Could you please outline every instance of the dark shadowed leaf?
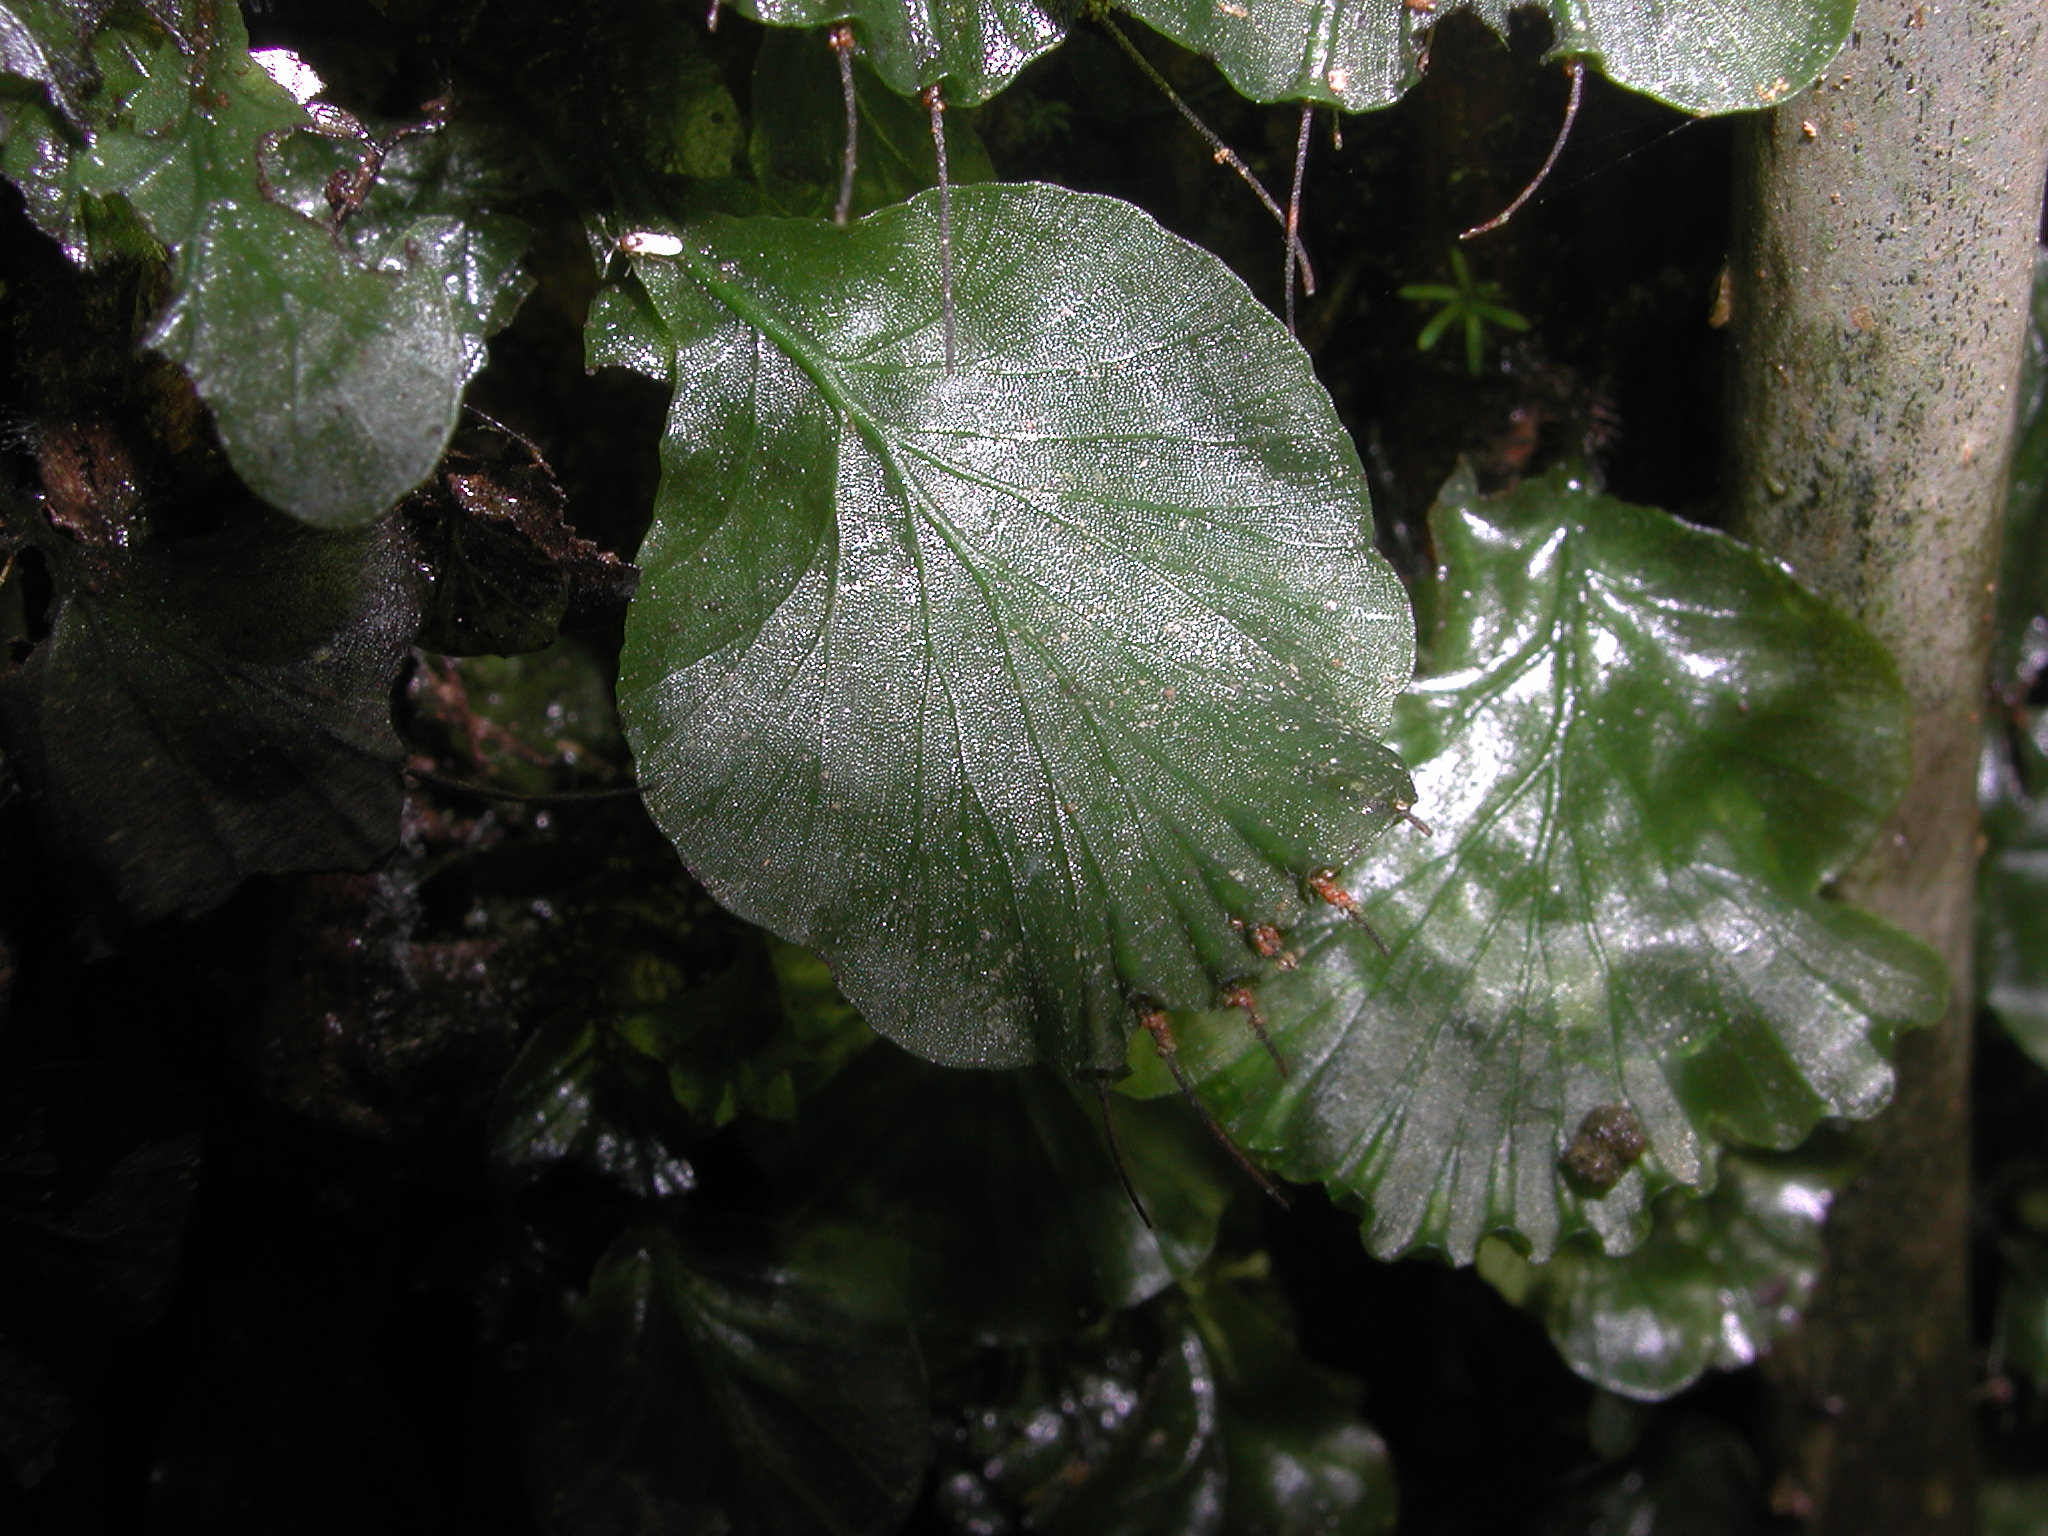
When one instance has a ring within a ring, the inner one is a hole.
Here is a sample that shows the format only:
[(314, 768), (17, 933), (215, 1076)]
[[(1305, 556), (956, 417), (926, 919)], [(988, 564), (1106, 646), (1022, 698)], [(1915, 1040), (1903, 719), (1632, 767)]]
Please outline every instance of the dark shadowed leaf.
[(1680, 1409), (1655, 1425), (1639, 1448), (1594, 1476), (1581, 1478), (1529, 1525), (1531, 1536), (1589, 1536), (1594, 1533), (1640, 1533), (1646, 1536), (1755, 1536), (1767, 1495), (1754, 1448), (1746, 1438), (1722, 1419)]
[(2030, 346), (2018, 393), (2021, 435), (2013, 461), (1999, 589), (1999, 619), (1992, 681), (2009, 702), (1987, 730), (1980, 794), (1988, 852), (1981, 866), (1978, 912), (1979, 982), (1984, 1001), (2016, 1041), (2038, 1062), (2048, 1063), (2048, 714), (2029, 704), (2048, 669), (2048, 252), (2037, 259)]
[[(1697, 114), (1770, 106), (1811, 84), (1843, 45), (1854, 14), (1852, 0), (1549, 0), (1556, 54), (1588, 57), (1616, 82)], [(1356, 112), (1390, 104), (1418, 80), (1428, 29), (1454, 10), (1470, 10), (1504, 36), (1514, 0), (1474, 0), (1418, 5), (1365, 0), (1243, 0), (1131, 0), (1124, 8), (1183, 45), (1214, 58), (1239, 91), (1255, 100), (1324, 102)]]
[(1699, 1199), (1674, 1195), (1659, 1203), (1652, 1233), (1632, 1253), (1611, 1259), (1577, 1243), (1565, 1245), (1546, 1263), (1531, 1264), (1500, 1238), (1481, 1245), (1477, 1267), (1500, 1291), (1541, 1318), (1567, 1363), (1583, 1377), (1611, 1391), (1650, 1401), (1672, 1396), (1711, 1369), (1733, 1369), (1752, 1364), (1799, 1321), (1819, 1275), (1822, 1230), (1833, 1195), (1846, 1176), (1845, 1166), (1803, 1150), (1791, 1154), (1731, 1153), (1723, 1157), (1715, 1190)]
[(1212, 1266), (1185, 1288), (1053, 1345), (985, 1352), (949, 1382), (952, 1411), (942, 1420), (934, 1504), (953, 1530), (1031, 1530), (1051, 1536), (1376, 1536), (1393, 1528), (1393, 1479), (1384, 1446), (1357, 1415), (1358, 1384), (1306, 1362), (1292, 1339), (1286, 1298), (1247, 1265), (1227, 1279)]
[(668, 1199), (695, 1187), (694, 1169), (674, 1148), (686, 1144), (692, 1125), (670, 1095), (666, 1072), (601, 1021), (571, 1018), (549, 1023), (529, 1041), (501, 1084), (491, 1117), (488, 1146), (494, 1159), (508, 1168), (538, 1172), (568, 1162), (644, 1199)]
[(1190, 1022), (1183, 1036), (1206, 1097), (1243, 1140), (1292, 1177), (1322, 1179), (1366, 1207), (1368, 1244), (1382, 1256), (1427, 1246), (1468, 1261), (1482, 1236), (1505, 1231), (1542, 1258), (1569, 1232), (1590, 1227), (1609, 1252), (1626, 1251), (1643, 1232), (1645, 1196), (1666, 1185), (1710, 1186), (1717, 1142), (1791, 1147), (1823, 1116), (1868, 1116), (1886, 1101), (1893, 1032), (1937, 1016), (1944, 982), (1935, 956), (1878, 920), (1816, 894), (1872, 835), (1905, 781), (1905, 707), (1890, 659), (1864, 631), (1739, 544), (1553, 476), (1491, 502), (1455, 481), (1432, 517), (1443, 576), (1427, 677), (1401, 703), (1394, 740), (1412, 762), (1433, 837), (1406, 834), (1379, 845), (1349, 876), (1386, 954), (1359, 923), (1321, 915), (1292, 936), (1302, 968), (1264, 984), (1260, 1000), (1294, 1075), (1282, 1081), (1234, 1014)]
[(2036, 1061), (2048, 1066), (2048, 711), (2016, 706), (2002, 722), (2006, 728), (1988, 733), (1980, 782), (1984, 831), (1990, 846), (1980, 868), (1979, 932), (1979, 982), (1984, 1002), (2013, 1039)]
[(552, 642), (572, 608), (618, 610), (638, 584), (635, 568), (577, 534), (567, 518), (564, 492), (536, 451), (509, 434), (478, 432), (461, 439), (429, 483), (404, 502), (403, 514), (430, 572), (419, 644), (450, 655), (509, 655), (541, 649)]
[(2037, 1403), (2048, 1390), (2048, 1173), (2037, 1164), (2006, 1171), (1996, 1192), (2001, 1208), (1996, 1261), (1997, 1290), (1988, 1365), (1993, 1376), (2009, 1382), (2016, 1378)]
[(1226, 1473), (1215, 1371), (1200, 1333), (1183, 1305), (1166, 1299), (1050, 1348), (989, 1353), (981, 1376), (942, 1424), (935, 1505), (956, 1530), (1029, 1530), (1044, 1536), (1218, 1536), (1222, 1532)]
[(825, 1273), (749, 1255), (747, 1238), (719, 1226), (685, 1238), (648, 1223), (630, 1231), (606, 1254), (575, 1313), (562, 1361), (536, 1387), (533, 1422), (534, 1482), (543, 1529), (569, 1536), (588, 1533), (729, 1532), (736, 1536), (886, 1536), (899, 1528), (921, 1483), (928, 1451), (929, 1413), (917, 1351), (904, 1320)]
[(2017, 394), (2019, 434), (2010, 473), (2004, 545), (1998, 588), (1998, 622), (1992, 672), (1994, 686), (2022, 697), (2048, 668), (2048, 250), (2037, 252), (2029, 342)]
[(1228, 1471), (1225, 1530), (1236, 1536), (1379, 1536), (1394, 1529), (1396, 1510), (1394, 1470), (1382, 1439), (1359, 1417), (1361, 1383), (1305, 1360), (1294, 1337), (1287, 1298), (1272, 1282), (1246, 1277), (1225, 1279), (1210, 1275), (1191, 1288), (1190, 1306), (1218, 1375)]
[(788, 1180), (794, 1188), (807, 1225), (850, 1266), (880, 1266), (913, 1306), (923, 1327), (986, 1341), (1061, 1337), (1081, 1320), (1144, 1301), (1201, 1264), (1214, 1242), (1221, 1210), (1241, 1179), (1184, 1104), (1115, 1102), (1116, 1137), (1127, 1173), (1151, 1221), (1134, 1208), (1111, 1156), (1095, 1094), (1043, 1069), (971, 1074), (934, 1067), (893, 1048), (877, 1047), (803, 1107)]
[(1372, 545), (1369, 508), (1356, 454), (1298, 347), (1225, 268), (1125, 204), (1047, 186), (976, 186), (953, 195), (958, 371), (942, 357), (936, 198), (930, 193), (849, 227), (780, 220), (714, 220), (690, 230), (682, 256), (635, 265), (671, 337), (678, 390), (663, 448), (663, 478), (621, 666), (621, 708), (650, 808), (707, 889), (745, 916), (821, 953), (870, 1024), (944, 1064), (997, 1066), (1048, 1058), (1071, 1068), (1119, 1071), (1134, 998), (1198, 1007), (1257, 966), (1244, 926), (1293, 920), (1312, 870), (1351, 858), (1400, 814), (1407, 776), (1376, 735), (1410, 666), (1406, 599)]
[(417, 625), (418, 603), (410, 545), (390, 523), (335, 533), (311, 530), (257, 508), (214, 534), (131, 550), (77, 545), (33, 518), (24, 534), (47, 561), (59, 596), (52, 632), (0, 686), (0, 723), (8, 755), (39, 800), (48, 837), (65, 850), (64, 867), (95, 902), (139, 921), (210, 907), (252, 873), (364, 867), (388, 851), (398, 836), (402, 749), (390, 721), (390, 694)]

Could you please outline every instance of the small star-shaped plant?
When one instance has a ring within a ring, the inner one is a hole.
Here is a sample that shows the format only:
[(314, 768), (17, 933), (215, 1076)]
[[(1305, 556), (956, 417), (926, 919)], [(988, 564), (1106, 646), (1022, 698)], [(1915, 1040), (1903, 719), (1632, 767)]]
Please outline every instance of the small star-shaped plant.
[(1449, 254), (1455, 280), (1454, 284), (1414, 284), (1402, 286), (1397, 293), (1408, 300), (1442, 306), (1418, 334), (1418, 350), (1429, 350), (1454, 324), (1463, 324), (1468, 372), (1475, 377), (1481, 372), (1485, 328), (1490, 324), (1522, 333), (1530, 329), (1529, 320), (1503, 303), (1500, 283), (1474, 281), (1461, 251), (1454, 246)]

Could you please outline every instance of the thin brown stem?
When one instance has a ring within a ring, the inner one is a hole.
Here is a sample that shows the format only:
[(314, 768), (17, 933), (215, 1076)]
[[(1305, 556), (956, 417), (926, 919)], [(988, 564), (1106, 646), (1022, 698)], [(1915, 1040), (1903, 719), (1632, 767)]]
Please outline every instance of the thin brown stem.
[(1250, 168), (1185, 102), (1171, 84), (1136, 47), (1107, 13), (1096, 17), (1121, 50), (1162, 94), (1209, 147), (1215, 161), (1232, 169), (1253, 193), (1284, 231), (1289, 234), (1295, 260), (1299, 266), (1303, 291), (1312, 296), (1316, 290), (1315, 279), (1305, 251), (1292, 236), (1287, 213)]
[(1364, 930), (1383, 957), (1390, 954), (1390, 948), (1364, 917), (1362, 907), (1356, 896), (1340, 885), (1337, 870), (1323, 869), (1311, 873), (1306, 883), (1311, 893), (1329, 905), (1335, 907)]
[(1182, 1095), (1212, 1136), (1266, 1194), (1284, 1208), (1291, 1208), (1291, 1202), (1277, 1184), (1245, 1154), (1197, 1095), (1178, 1058), (1178, 1046), (1165, 1011), (1150, 1005), (1138, 1008), (1138, 1022), (1152, 1037), (1158, 1054), (1167, 1067)]
[[(1300, 213), (1314, 108), (1304, 103), (1299, 126), (1290, 195), (1285, 225), (1286, 243), (1283, 284), (1286, 327), (1290, 335), (1295, 334), (1295, 282), (1302, 249), (1299, 234)], [(1312, 285), (1306, 291), (1313, 293)]]
[(1266, 1022), (1256, 1005), (1254, 994), (1248, 985), (1237, 983), (1224, 988), (1219, 1000), (1223, 1007), (1236, 1009), (1244, 1013), (1247, 1023), (1283, 1078), (1291, 1076), (1291, 1069), (1272, 1039)]
[(1108, 1084), (1105, 1079), (1098, 1077), (1096, 1081), (1100, 1103), (1105, 1140), (1118, 1176), (1128, 1200), (1148, 1229), (1154, 1229), (1154, 1224), (1130, 1177), (1116, 1129)]
[(923, 98), (928, 110), (935, 152), (939, 196), (943, 350), (946, 376), (954, 376), (956, 365), (954, 314), (954, 281), (951, 233), (951, 194), (943, 119), (944, 103), (940, 86), (935, 83), (924, 88)]
[(833, 213), (834, 224), (848, 224), (853, 196), (857, 161), (858, 115), (855, 83), (852, 65), (855, 40), (851, 25), (842, 21), (831, 27), (828, 34), (829, 44), (837, 58), (845, 112), (845, 137), (840, 186)]
[(1462, 232), (1458, 237), (1462, 242), (1503, 227), (1540, 189), (1559, 160), (1575, 122), (1582, 100), (1585, 71), (1583, 60), (1575, 58), (1569, 61), (1570, 89), (1563, 121), (1550, 151), (1532, 180), (1510, 204), (1493, 218)]

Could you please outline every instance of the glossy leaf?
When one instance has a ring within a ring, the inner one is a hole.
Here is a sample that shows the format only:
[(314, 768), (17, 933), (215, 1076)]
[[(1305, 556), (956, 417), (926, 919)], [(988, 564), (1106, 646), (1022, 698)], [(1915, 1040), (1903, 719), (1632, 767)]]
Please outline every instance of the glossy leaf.
[(901, 95), (916, 96), (924, 87), (942, 82), (947, 102), (972, 107), (1001, 91), (1025, 66), (1064, 40), (1070, 12), (1054, 0), (993, 0), (981, 5), (942, 0), (936, 5), (920, 0), (736, 0), (740, 12), (771, 26), (817, 28), (839, 20), (851, 20), (862, 52), (882, 80)]
[(90, 88), (92, 72), (89, 49), (90, 23), (78, 8), (30, 0), (12, 0), (0, 5), (0, 73), (46, 87), (50, 100), (71, 122), (77, 122), (81, 114), (78, 100)]
[(210, 907), (252, 873), (366, 867), (397, 843), (403, 751), (391, 724), (390, 693), (419, 619), (410, 548), (391, 525), (334, 533), (307, 529), (260, 509), (213, 534), (130, 551), (79, 545), (45, 528), (28, 536), (49, 562), (60, 600), (51, 633), (0, 686), (0, 727), (8, 754), (39, 796), (45, 827), (66, 851), (67, 872), (95, 901), (140, 921)]
[(93, 42), (98, 85), (84, 104), (89, 136), (81, 149), (30, 116), (10, 133), (5, 167), (22, 185), (38, 222), (82, 261), (122, 248), (94, 235), (115, 203), (128, 207), (172, 254), (173, 292), (150, 343), (185, 365), (216, 416), (220, 436), (239, 475), (266, 500), (312, 523), (335, 526), (365, 521), (384, 511), (431, 470), (453, 430), (462, 387), (482, 361), (481, 338), (506, 320), (523, 290), (513, 268), (525, 234), (505, 219), (468, 222), (418, 200), (417, 177), (357, 219), (349, 241), (337, 241), (320, 192), (330, 174), (362, 162), (368, 147), (353, 139), (325, 139), (310, 153), (299, 143), (313, 128), (313, 117), (250, 60), (238, 12), (228, 6), (194, 58), (180, 52), (172, 37), (139, 24), (109, 24)]
[(1190, 1025), (1184, 1037), (1207, 1099), (1243, 1139), (1291, 1177), (1322, 1180), (1367, 1207), (1367, 1241), (1382, 1256), (1426, 1246), (1468, 1261), (1482, 1236), (1504, 1231), (1542, 1258), (1570, 1231), (1591, 1227), (1611, 1254), (1633, 1246), (1655, 1189), (1711, 1185), (1715, 1144), (1795, 1145), (1821, 1117), (1871, 1115), (1890, 1092), (1886, 1051), (1896, 1029), (1936, 1017), (1944, 989), (1936, 957), (1880, 921), (1815, 893), (1870, 838), (1905, 781), (1905, 707), (1890, 659), (1865, 632), (1741, 545), (1553, 476), (1492, 502), (1454, 481), (1432, 517), (1442, 577), (1427, 678), (1402, 703), (1395, 730), (1436, 833), (1391, 838), (1348, 875), (1370, 926), (1322, 916), (1292, 935), (1301, 968), (1262, 987), (1263, 1012), (1295, 1072), (1283, 1081), (1235, 1014)]
[(604, 1257), (576, 1314), (564, 1360), (536, 1396), (534, 1477), (542, 1528), (564, 1534), (616, 1530), (722, 1531), (739, 1536), (884, 1536), (899, 1529), (921, 1482), (928, 1450), (928, 1407), (916, 1348), (903, 1319), (851, 1292), (833, 1276), (757, 1255), (720, 1227), (687, 1242), (661, 1227), (646, 1224), (625, 1234)]
[(1132, 1204), (1109, 1147), (1095, 1095), (1045, 1070), (968, 1074), (934, 1067), (894, 1049), (879, 1046), (804, 1105), (786, 1181), (793, 1185), (806, 1223), (851, 1266), (882, 1265), (927, 1329), (988, 1342), (1060, 1337), (1085, 1319), (1145, 1301), (1202, 1264), (1213, 1245), (1222, 1209), (1242, 1178), (1179, 1102), (1115, 1103), (1116, 1145), (1145, 1215)]
[(1650, 1236), (1630, 1254), (1609, 1259), (1578, 1244), (1565, 1245), (1546, 1263), (1531, 1264), (1500, 1238), (1483, 1244), (1477, 1260), (1481, 1275), (1544, 1322), (1565, 1361), (1581, 1376), (1610, 1391), (1649, 1401), (1670, 1397), (1712, 1369), (1735, 1369), (1752, 1364), (1796, 1324), (1811, 1297), (1821, 1264), (1821, 1229), (1845, 1170), (1807, 1153), (1778, 1155), (1754, 1153), (1725, 1155), (1714, 1191), (1695, 1200), (1676, 1195), (1660, 1207)]
[(937, 199), (931, 193), (845, 229), (796, 221), (716, 220), (691, 229), (682, 257), (635, 264), (672, 341), (677, 394), (663, 446), (663, 479), (621, 665), (621, 708), (650, 808), (707, 889), (742, 915), (822, 954), (872, 1026), (939, 1063), (1120, 1070), (1134, 997), (1197, 1007), (1257, 966), (1242, 925), (1290, 921), (1311, 870), (1352, 856), (1399, 814), (1409, 783), (1376, 733), (1409, 669), (1410, 619), (1399, 586), (1372, 547), (1369, 508), (1355, 453), (1297, 346), (1221, 265), (1121, 203), (1044, 186), (977, 186), (953, 194), (958, 371), (941, 354)]
[[(1548, 0), (1558, 55), (1587, 57), (1617, 83), (1694, 113), (1728, 112), (1771, 105), (1810, 85), (1844, 44), (1855, 11), (1852, 0)], [(1452, 10), (1470, 10), (1504, 36), (1512, 0), (1476, 0), (1423, 6), (1364, 0), (1242, 0), (1130, 0), (1121, 7), (1185, 46), (1214, 58), (1240, 92), (1256, 101), (1300, 100), (1360, 111), (1389, 105), (1418, 80), (1428, 30)]]

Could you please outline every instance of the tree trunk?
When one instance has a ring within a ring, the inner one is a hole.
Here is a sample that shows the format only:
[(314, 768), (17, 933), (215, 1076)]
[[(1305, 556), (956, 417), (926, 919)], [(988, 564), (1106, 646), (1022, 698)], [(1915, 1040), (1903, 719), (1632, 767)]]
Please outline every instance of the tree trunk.
[(1821, 1533), (1975, 1533), (1976, 1523), (1966, 1278), (1971, 915), (1976, 827), (1974, 788), (2004, 487), (2048, 152), (2048, 0), (1866, 0), (1851, 44), (1816, 90), (1748, 123), (1738, 153), (1732, 285), (1736, 330), (1731, 402), (1732, 496), (1736, 528), (1863, 619), (1895, 652), (1912, 704), (1913, 779), (1904, 803), (1875, 848), (1841, 880), (1841, 895), (1895, 921), (1942, 952), (1954, 982), (1946, 1019), (1902, 1041), (1895, 1104), (1863, 1134), (1869, 1161), (1834, 1209), (1822, 1289), (1801, 1333), (1770, 1363), (1778, 1470), (1773, 1504)]

